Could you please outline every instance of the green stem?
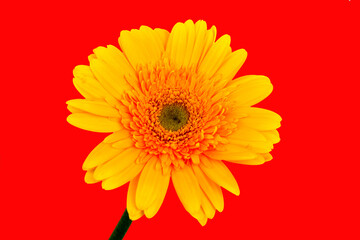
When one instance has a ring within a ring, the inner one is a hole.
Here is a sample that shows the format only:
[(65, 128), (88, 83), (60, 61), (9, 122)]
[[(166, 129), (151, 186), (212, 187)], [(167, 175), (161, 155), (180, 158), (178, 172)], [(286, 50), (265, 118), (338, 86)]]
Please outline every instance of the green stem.
[(127, 210), (126, 208), (119, 222), (118, 223), (109, 239), (110, 240), (120, 240), (124, 237), (132, 222), (132, 220), (130, 220)]

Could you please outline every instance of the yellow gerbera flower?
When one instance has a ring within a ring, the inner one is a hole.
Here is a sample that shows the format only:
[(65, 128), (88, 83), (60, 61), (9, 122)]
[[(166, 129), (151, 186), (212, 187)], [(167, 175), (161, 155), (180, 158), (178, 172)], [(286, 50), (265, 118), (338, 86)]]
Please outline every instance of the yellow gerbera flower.
[(117, 188), (130, 181), (127, 198), (127, 209), (132, 220), (136, 220), (145, 214), (149, 218), (153, 217), (159, 209), (164, 199), (171, 179), (178, 196), (186, 210), (203, 225), (214, 216), (216, 210), (223, 211), (224, 203), (221, 187), (239, 196), (239, 188), (235, 179), (223, 161), (253, 165), (261, 164), (272, 159), (269, 153), (280, 139), (276, 130), (280, 125), (281, 119), (279, 115), (271, 111), (251, 106), (259, 102), (268, 96), (273, 88), (268, 78), (264, 76), (255, 75), (233, 78), (245, 61), (247, 54), (244, 49), (233, 51), (230, 46), (230, 35), (223, 35), (216, 41), (216, 28), (207, 29), (206, 22), (189, 20), (184, 23), (177, 23), (170, 33), (162, 29), (153, 29), (142, 25), (139, 30), (121, 31), (119, 42), (122, 51), (113, 46), (97, 47), (89, 57), (89, 66), (80, 65), (74, 68), (74, 85), (85, 99), (75, 99), (67, 102), (68, 108), (72, 113), (67, 119), (70, 124), (89, 131), (112, 133), (90, 153), (82, 167), (86, 171), (85, 180), (88, 183), (102, 182), (102, 187), (107, 190)]

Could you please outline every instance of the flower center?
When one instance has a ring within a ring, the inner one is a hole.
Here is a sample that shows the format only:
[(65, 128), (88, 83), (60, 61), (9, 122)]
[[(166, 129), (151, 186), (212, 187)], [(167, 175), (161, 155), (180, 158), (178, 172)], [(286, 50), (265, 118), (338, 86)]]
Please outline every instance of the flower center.
[(159, 118), (160, 125), (166, 129), (166, 130), (173, 131), (177, 131), (187, 123), (189, 118), (189, 113), (185, 107), (179, 104), (174, 103), (176, 104), (165, 105), (161, 111)]

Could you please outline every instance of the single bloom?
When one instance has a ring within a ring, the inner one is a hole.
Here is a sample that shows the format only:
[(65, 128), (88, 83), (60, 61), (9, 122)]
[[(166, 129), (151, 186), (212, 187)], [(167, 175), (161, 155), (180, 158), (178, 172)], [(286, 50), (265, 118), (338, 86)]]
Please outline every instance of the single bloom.
[(101, 182), (102, 188), (108, 190), (117, 188), (129, 182), (127, 198), (127, 209), (132, 220), (136, 220), (144, 215), (149, 218), (155, 215), (162, 204), (171, 180), (178, 196), (185, 209), (203, 225), (214, 216), (216, 210), (221, 212), (225, 206), (221, 187), (236, 195), (240, 193), (237, 182), (223, 161), (251, 165), (262, 164), (272, 159), (270, 152), (280, 139), (276, 129), (280, 127), (281, 116), (271, 111), (252, 106), (263, 100), (272, 92), (273, 86), (267, 77), (259, 75), (249, 75), (233, 79), (247, 57), (247, 52), (243, 49), (232, 51), (230, 44), (230, 35), (224, 35), (216, 40), (216, 29), (213, 25), (208, 31), (206, 22), (201, 20), (196, 22), (189, 20), (184, 23), (176, 23), (170, 33), (163, 29), (141, 26), (139, 30), (121, 31), (119, 41), (121, 50), (111, 45), (96, 48), (89, 57), (89, 65), (75, 66), (73, 83), (84, 99), (75, 99), (67, 101), (68, 107), (72, 114), (68, 116), (67, 121), (78, 128), (96, 132), (110, 133), (88, 156), (83, 164), (86, 183), (94, 183)]

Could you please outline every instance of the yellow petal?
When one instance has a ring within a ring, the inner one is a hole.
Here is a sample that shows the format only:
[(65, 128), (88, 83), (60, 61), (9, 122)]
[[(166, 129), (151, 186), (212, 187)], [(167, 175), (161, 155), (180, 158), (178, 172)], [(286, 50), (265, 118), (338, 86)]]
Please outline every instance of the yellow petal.
[(119, 100), (120, 100), (123, 93), (128, 89), (129, 89), (129, 85), (125, 84), (125, 80), (120, 80), (125, 78), (123, 77), (125, 76), (119, 74), (115, 71), (107, 64), (102, 60), (97, 58), (92, 58), (90, 61), (90, 68), (96, 78), (107, 92), (108, 92), (115, 98)]
[[(200, 20), (195, 23), (195, 39), (194, 46), (192, 50), (191, 57), (189, 61), (188, 66), (192, 66), (195, 65), (196, 67), (199, 62), (203, 52), (207, 52), (213, 42), (214, 38), (213, 34), (212, 32), (207, 30), (207, 25), (205, 21), (201, 20)], [(193, 34), (190, 32), (192, 32), (191, 27), (188, 27), (189, 34)], [(190, 48), (188, 51), (190, 52)], [(206, 40), (209, 39), (209, 41)]]
[(266, 162), (265, 158), (261, 155), (257, 155), (259, 156), (253, 159), (249, 160), (247, 160), (239, 161), (238, 163), (246, 165), (260, 165)]
[(73, 72), (74, 76), (73, 83), (76, 88), (86, 99), (91, 100), (98, 100), (102, 101), (104, 100), (109, 103), (109, 105), (113, 107), (117, 107), (119, 106), (119, 102), (108, 92), (104, 89), (102, 85), (95, 78), (95, 77), (91, 71), (89, 66), (80, 65), (75, 67)]
[(185, 165), (184, 167), (179, 169), (175, 168), (172, 172), (172, 178), (173, 184), (177, 194), (185, 209), (192, 215), (196, 213), (200, 210), (201, 202), (201, 197), (200, 192), (201, 190), (198, 182), (192, 170), (189, 166)]
[[(163, 35), (159, 36), (159, 31), (156, 31), (147, 26), (141, 26), (139, 30), (140, 35), (139, 40), (141, 39), (144, 43), (148, 49), (147, 49), (152, 57), (152, 62), (156, 62), (162, 57), (162, 53), (163, 53), (165, 49), (165, 45), (163, 44), (163, 40), (160, 38), (164, 36)], [(163, 34), (164, 33), (160, 33), (161, 34)]]
[(132, 163), (131, 165), (126, 168), (122, 169), (121, 172), (120, 172), (113, 176), (107, 179), (103, 180), (102, 184), (102, 188), (106, 190), (111, 190), (119, 187), (125, 184), (131, 180), (138, 175), (143, 168), (145, 166), (142, 164), (138, 164)]
[(272, 130), (268, 131), (261, 131), (260, 133), (265, 136), (265, 138), (273, 144), (275, 144), (279, 142), (280, 142), (280, 138), (279, 134), (277, 130)]
[(98, 166), (113, 158), (123, 151), (122, 149), (118, 149), (114, 148), (109, 144), (102, 142), (93, 149), (87, 157), (84, 162), (82, 166), (83, 170), (89, 170)]
[(199, 221), (198, 222), (202, 225), (200, 226), (205, 226), (207, 222), (207, 218), (208, 219), (206, 215), (205, 214), (204, 210), (201, 207), (197, 212), (193, 214), (190, 214)]
[(121, 140), (125, 139), (129, 139), (130, 138), (130, 134), (129, 130), (125, 129), (120, 129), (120, 130), (111, 134), (105, 138), (103, 142), (106, 143), (114, 143)]
[(198, 154), (193, 154), (190, 156), (193, 163), (195, 164), (199, 164), (200, 163), (200, 159)]
[(94, 99), (105, 99), (105, 98), (108, 94), (98, 81), (95, 78), (95, 77), (91, 71), (89, 66), (81, 65), (79, 65), (74, 68), (73, 73), (74, 77), (73, 82), (75, 87), (85, 98), (93, 100)]
[(87, 171), (85, 175), (84, 180), (87, 184), (91, 184), (99, 182), (99, 180), (97, 180), (93, 177), (94, 169), (91, 169)]
[(134, 143), (131, 138), (123, 138), (119, 140), (113, 143), (112, 142), (112, 147), (122, 149), (124, 149), (134, 146)]
[(105, 88), (114, 96), (118, 96), (118, 92), (121, 96), (122, 93), (131, 91), (132, 89), (131, 85), (128, 83), (127, 79), (136, 78), (136, 74), (133, 68), (128, 61), (122, 52), (117, 48), (111, 45), (108, 45), (107, 48), (103, 47), (99, 47), (93, 50), (95, 54), (95, 61), (90, 59), (90, 64), (93, 72), (95, 73), (99, 80)]
[(177, 23), (173, 28), (170, 34), (169, 39), (167, 43), (166, 50), (167, 55), (175, 65), (178, 68), (184, 67), (187, 68), (197, 67), (198, 64), (204, 57), (213, 43), (216, 36), (216, 28), (212, 27), (208, 32), (206, 22), (200, 20), (194, 24), (192, 20), (189, 20), (184, 23)]
[(110, 118), (98, 116), (92, 114), (84, 113), (73, 113), (67, 117), (67, 121), (72, 125), (79, 128), (90, 131), (97, 132), (114, 132), (120, 130), (122, 127), (120, 121), (120, 119), (116, 118)]
[[(119, 76), (135, 75), (135, 72), (133, 68), (128, 61), (122, 52), (117, 48), (111, 45), (108, 45), (107, 48), (103, 47), (99, 47), (93, 50), (97, 58), (103, 61), (109, 68), (109, 70), (113, 71), (115, 72), (113, 73)], [(123, 84), (127, 85), (123, 78), (119, 78), (118, 81), (119, 84)]]
[(96, 115), (106, 117), (115, 117), (120, 118), (120, 116), (119, 111), (114, 108), (107, 103), (102, 101), (94, 101), (83, 99), (74, 99), (66, 102), (68, 105), (83, 111), (86, 112)]
[(204, 212), (205, 216), (210, 219), (212, 219), (214, 217), (215, 213), (215, 209), (213, 205), (211, 203), (208, 198), (204, 193), (205, 192), (201, 191), (201, 196), (202, 194), (201, 201), (201, 207)]
[(132, 164), (135, 163), (135, 162), (141, 151), (140, 149), (133, 148), (129, 148), (127, 149), (126, 149), (120, 153), (115, 157), (107, 162), (97, 167), (94, 172), (94, 178), (100, 180), (102, 180), (110, 177), (122, 171), (127, 168)]
[(239, 196), (240, 192), (240, 191), (237, 183), (235, 179), (232, 174), (223, 162), (221, 161), (216, 160), (208, 159), (211, 163), (212, 167), (208, 167), (201, 163), (199, 166), (204, 173), (212, 180), (217, 184), (234, 194)]
[(161, 206), (163, 202), (168, 188), (170, 177), (170, 171), (169, 174), (166, 176), (169, 176), (169, 179), (166, 181), (162, 181), (162, 186), (161, 186), (154, 202), (150, 207), (144, 210), (145, 214), (147, 218), (151, 218), (157, 213)]
[(269, 161), (273, 159), (272, 155), (269, 153), (262, 154), (263, 158), (264, 156), (265, 162)]
[(169, 32), (167, 30), (159, 28), (155, 28), (154, 31), (156, 36), (159, 40), (164, 49), (165, 49), (166, 46), (168, 41), (169, 36)]
[(213, 45), (215, 41), (216, 37), (217, 31), (215, 26), (212, 26), (211, 29), (206, 32), (206, 34), (204, 42), (203, 42), (201, 50), (202, 50), (201, 55), (198, 62), (198, 67), (199, 67), (205, 57), (208, 53), (210, 49)]
[[(269, 152), (273, 149), (273, 145), (269, 142), (268, 141), (260, 142), (256, 142), (240, 140), (234, 139), (236, 140), (229, 140), (230, 144), (234, 146), (235, 148), (239, 146), (239, 147), (243, 147), (247, 149), (251, 152), (258, 153), (265, 153)], [(254, 156), (253, 154), (250, 155)], [(242, 160), (240, 159), (239, 159), (240, 161)], [(236, 162), (236, 161), (237, 160), (233, 161)]]
[(119, 43), (121, 48), (129, 61), (134, 68), (137, 69), (139, 65), (144, 65), (154, 63), (160, 60), (161, 56), (164, 51), (164, 47), (163, 42), (164, 32), (156, 31), (146, 26), (142, 26), (139, 30), (134, 29), (130, 31), (121, 31), (119, 39)]
[(249, 128), (241, 127), (235, 131), (230, 135), (226, 138), (230, 141), (233, 140), (237, 139), (235, 140), (253, 141), (257, 141), (266, 142), (267, 140), (261, 133), (253, 129)]
[(245, 148), (238, 145), (232, 144), (226, 144), (225, 147), (225, 151), (223, 151), (213, 150), (204, 152), (205, 155), (213, 159), (220, 160), (224, 160), (228, 161), (235, 162), (242, 160), (246, 160), (255, 158), (257, 156), (256, 153), (252, 152), (249, 150)]
[(224, 35), (218, 39), (209, 50), (208, 52), (201, 63), (199, 67), (198, 72), (204, 74), (209, 77), (212, 77), (214, 74), (219, 68), (223, 63), (225, 58), (231, 53), (230, 42), (230, 36), (228, 35)]
[(183, 61), (182, 66), (186, 68), (190, 67), (190, 63), (194, 49), (195, 39), (196, 39), (195, 26), (194, 22), (191, 20), (189, 20), (184, 23), (184, 25), (186, 30), (185, 30), (187, 34), (186, 48), (184, 52), (184, 57)]
[(136, 194), (136, 204), (137, 208), (144, 210), (150, 207), (163, 190), (163, 188), (167, 188), (170, 178), (170, 174), (163, 175), (161, 168), (156, 168), (156, 164), (160, 162), (157, 156), (154, 156), (147, 162), (140, 176), (140, 177)]
[(137, 187), (140, 175), (139, 175), (132, 180), (131, 180), (128, 188), (127, 201), (127, 210), (129, 214), (129, 218), (133, 221), (138, 219), (144, 215), (144, 212), (136, 207), (135, 200)]
[(251, 128), (262, 131), (267, 131), (274, 130), (280, 127), (281, 117), (277, 114), (276, 113), (269, 110), (258, 108), (252, 107), (247, 112), (248, 116), (244, 118), (239, 119), (238, 124), (241, 126)]
[(224, 61), (220, 68), (216, 71), (215, 76), (220, 75), (225, 84), (226, 83), (234, 78), (234, 77), (244, 63), (247, 57), (247, 53), (244, 49), (240, 49), (233, 52), (229, 55), (227, 57)]
[(267, 97), (272, 91), (273, 87), (270, 81), (266, 76), (254, 75), (247, 75), (233, 80), (228, 88), (231, 92), (228, 98), (234, 100), (240, 106), (251, 106), (261, 101)]
[(154, 58), (155, 56), (155, 62), (159, 60), (161, 56), (165, 49), (165, 45), (163, 44), (163, 33), (160, 33), (161, 34), (159, 37), (159, 32), (154, 29), (152, 29), (147, 26), (141, 26), (138, 32), (142, 34), (142, 39), (146, 41), (145, 42), (146, 46), (150, 48), (151, 46), (151, 49), (147, 49)]
[[(97, 92), (96, 90), (92, 90), (91, 87), (86, 86), (87, 84), (86, 82), (81, 80), (77, 78), (73, 78), (73, 83), (78, 92), (85, 98), (88, 99), (92, 100), (95, 99), (101, 99), (101, 97)], [(70, 108), (69, 110), (71, 111)]]
[(244, 147), (252, 151), (254, 151), (258, 153), (265, 153), (271, 151), (273, 147), (272, 143), (267, 140), (264, 136), (264, 135), (257, 131), (249, 128), (239, 128), (239, 129), (235, 131), (232, 135), (228, 136), (227, 139), (228, 140), (230, 144), (237, 145)]
[(224, 207), (224, 201), (222, 192), (221, 188), (206, 175), (204, 173), (197, 164), (192, 166), (196, 177), (201, 187), (205, 194), (209, 199), (216, 209), (220, 212), (222, 212)]
[(69, 105), (67, 105), (67, 109), (72, 113), (85, 113), (85, 111), (79, 109), (71, 106)]
[(170, 59), (172, 63), (174, 63), (176, 68), (180, 69), (184, 61), (185, 55), (187, 51), (192, 51), (187, 49), (187, 32), (184, 23), (177, 22), (174, 26), (170, 34), (169, 40), (167, 44), (166, 51), (167, 55)]
[(200, 154), (199, 157), (201, 159), (201, 163), (207, 167), (211, 168), (212, 166), (213, 168), (212, 162), (208, 157), (203, 154)]

